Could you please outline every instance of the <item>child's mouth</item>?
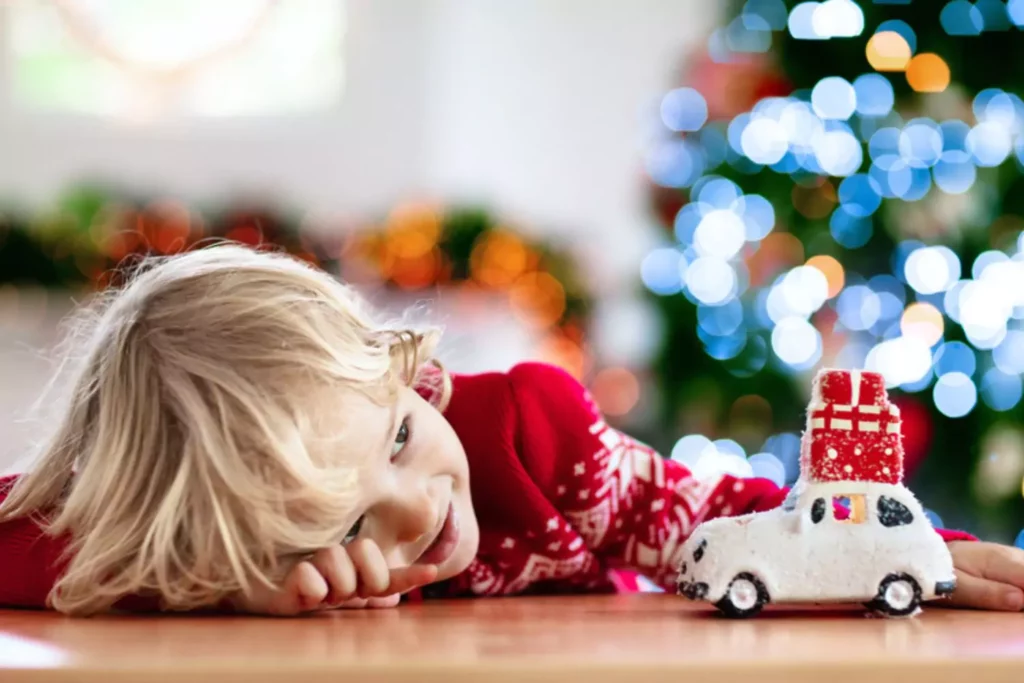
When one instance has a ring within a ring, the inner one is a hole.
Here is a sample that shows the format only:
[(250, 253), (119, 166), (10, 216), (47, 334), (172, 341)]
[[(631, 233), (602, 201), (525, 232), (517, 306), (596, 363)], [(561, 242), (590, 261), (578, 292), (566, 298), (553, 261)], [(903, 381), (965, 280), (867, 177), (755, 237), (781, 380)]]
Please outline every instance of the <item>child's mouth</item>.
[(441, 530), (431, 544), (425, 550), (418, 560), (417, 563), (440, 565), (452, 555), (458, 544), (460, 535), (458, 519), (451, 502), (448, 508), (447, 515)]

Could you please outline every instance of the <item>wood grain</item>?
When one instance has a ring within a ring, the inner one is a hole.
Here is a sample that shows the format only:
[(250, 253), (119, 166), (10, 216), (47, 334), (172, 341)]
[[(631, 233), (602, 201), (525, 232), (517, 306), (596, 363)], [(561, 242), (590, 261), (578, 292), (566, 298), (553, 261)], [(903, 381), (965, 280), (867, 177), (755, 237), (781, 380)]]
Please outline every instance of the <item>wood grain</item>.
[(291, 681), (465, 682), (487, 680), (619, 682), (634, 679), (680, 683), (737, 681), (826, 683), (897, 681), (919, 676), (930, 683), (1024, 681), (1024, 615), (931, 609), (912, 620), (873, 619), (856, 610), (769, 610), (753, 621), (728, 621), (672, 595), (485, 599), (409, 605), (390, 610), (333, 612), (295, 619), (175, 616), (69, 619), (50, 613), (0, 611), (0, 682), (133, 681), (189, 682), (216, 678), (238, 682)]

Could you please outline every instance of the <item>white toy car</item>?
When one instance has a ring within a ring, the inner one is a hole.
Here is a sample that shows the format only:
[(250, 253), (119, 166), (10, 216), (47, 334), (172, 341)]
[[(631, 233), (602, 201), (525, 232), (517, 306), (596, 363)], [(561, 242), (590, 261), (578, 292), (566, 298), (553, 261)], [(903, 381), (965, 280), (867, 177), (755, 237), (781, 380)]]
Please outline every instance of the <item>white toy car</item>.
[(679, 592), (690, 599), (714, 603), (721, 612), (732, 617), (756, 616), (767, 603), (805, 603), (858, 602), (881, 614), (898, 617), (916, 614), (922, 602), (951, 594), (955, 587), (954, 567), (948, 549), (912, 493), (901, 484), (855, 481), (800, 482), (780, 508), (762, 513), (710, 520), (699, 527), (684, 546), (679, 578)]

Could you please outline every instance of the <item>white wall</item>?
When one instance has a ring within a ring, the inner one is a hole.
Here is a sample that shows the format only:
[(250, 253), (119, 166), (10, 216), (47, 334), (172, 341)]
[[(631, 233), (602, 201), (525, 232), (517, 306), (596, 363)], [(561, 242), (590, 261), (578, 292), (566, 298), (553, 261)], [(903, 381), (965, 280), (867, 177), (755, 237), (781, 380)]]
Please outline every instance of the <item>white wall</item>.
[[(0, 100), (0, 195), (43, 204), (77, 180), (101, 176), (144, 190), (162, 190), (188, 198), (215, 199), (235, 190), (269, 191), (300, 207), (358, 217), (386, 210), (394, 201), (422, 191), (451, 200), (478, 200), (523, 221), (522, 227), (563, 237), (586, 254), (595, 285), (604, 291), (603, 311), (629, 311), (639, 261), (657, 234), (647, 218), (641, 159), (645, 122), (664, 89), (673, 85), (679, 59), (705, 35), (719, 4), (695, 0), (348, 0), (346, 93), (337, 111), (329, 116), (287, 121), (198, 123), (174, 126), (138, 127), (18, 115)], [(22, 453), (35, 428), (17, 421), (46, 378), (47, 365), (33, 351), (53, 340), (53, 325), (68, 303), (51, 301), (46, 321), (25, 321), (25, 311), (0, 310), (0, 472)], [(462, 321), (442, 304), (433, 308), (450, 327), (447, 348), (459, 357), (458, 370), (469, 371), (508, 365), (531, 348), (531, 338), (508, 326), (511, 317), (496, 307), (488, 320)], [(601, 318), (614, 345), (645, 345), (633, 318)], [(479, 343), (480, 330), (487, 330), (498, 344)]]

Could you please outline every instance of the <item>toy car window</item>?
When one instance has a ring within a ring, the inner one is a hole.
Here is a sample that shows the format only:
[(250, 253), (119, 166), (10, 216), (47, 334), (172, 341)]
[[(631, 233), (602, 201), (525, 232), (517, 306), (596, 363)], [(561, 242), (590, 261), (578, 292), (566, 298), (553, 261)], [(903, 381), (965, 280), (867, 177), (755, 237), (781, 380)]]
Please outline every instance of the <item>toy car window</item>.
[(886, 527), (895, 527), (912, 524), (914, 520), (913, 514), (907, 506), (900, 502), (892, 498), (885, 496), (880, 496), (877, 503), (877, 509), (880, 523)]
[(841, 523), (854, 524), (860, 524), (864, 523), (867, 517), (866, 509), (867, 509), (865, 496), (862, 494), (853, 494), (849, 495), (837, 495), (833, 497), (833, 505), (835, 520)]
[(824, 519), (826, 502), (824, 498), (818, 498), (813, 503), (811, 509), (811, 521), (816, 524), (821, 522)]

